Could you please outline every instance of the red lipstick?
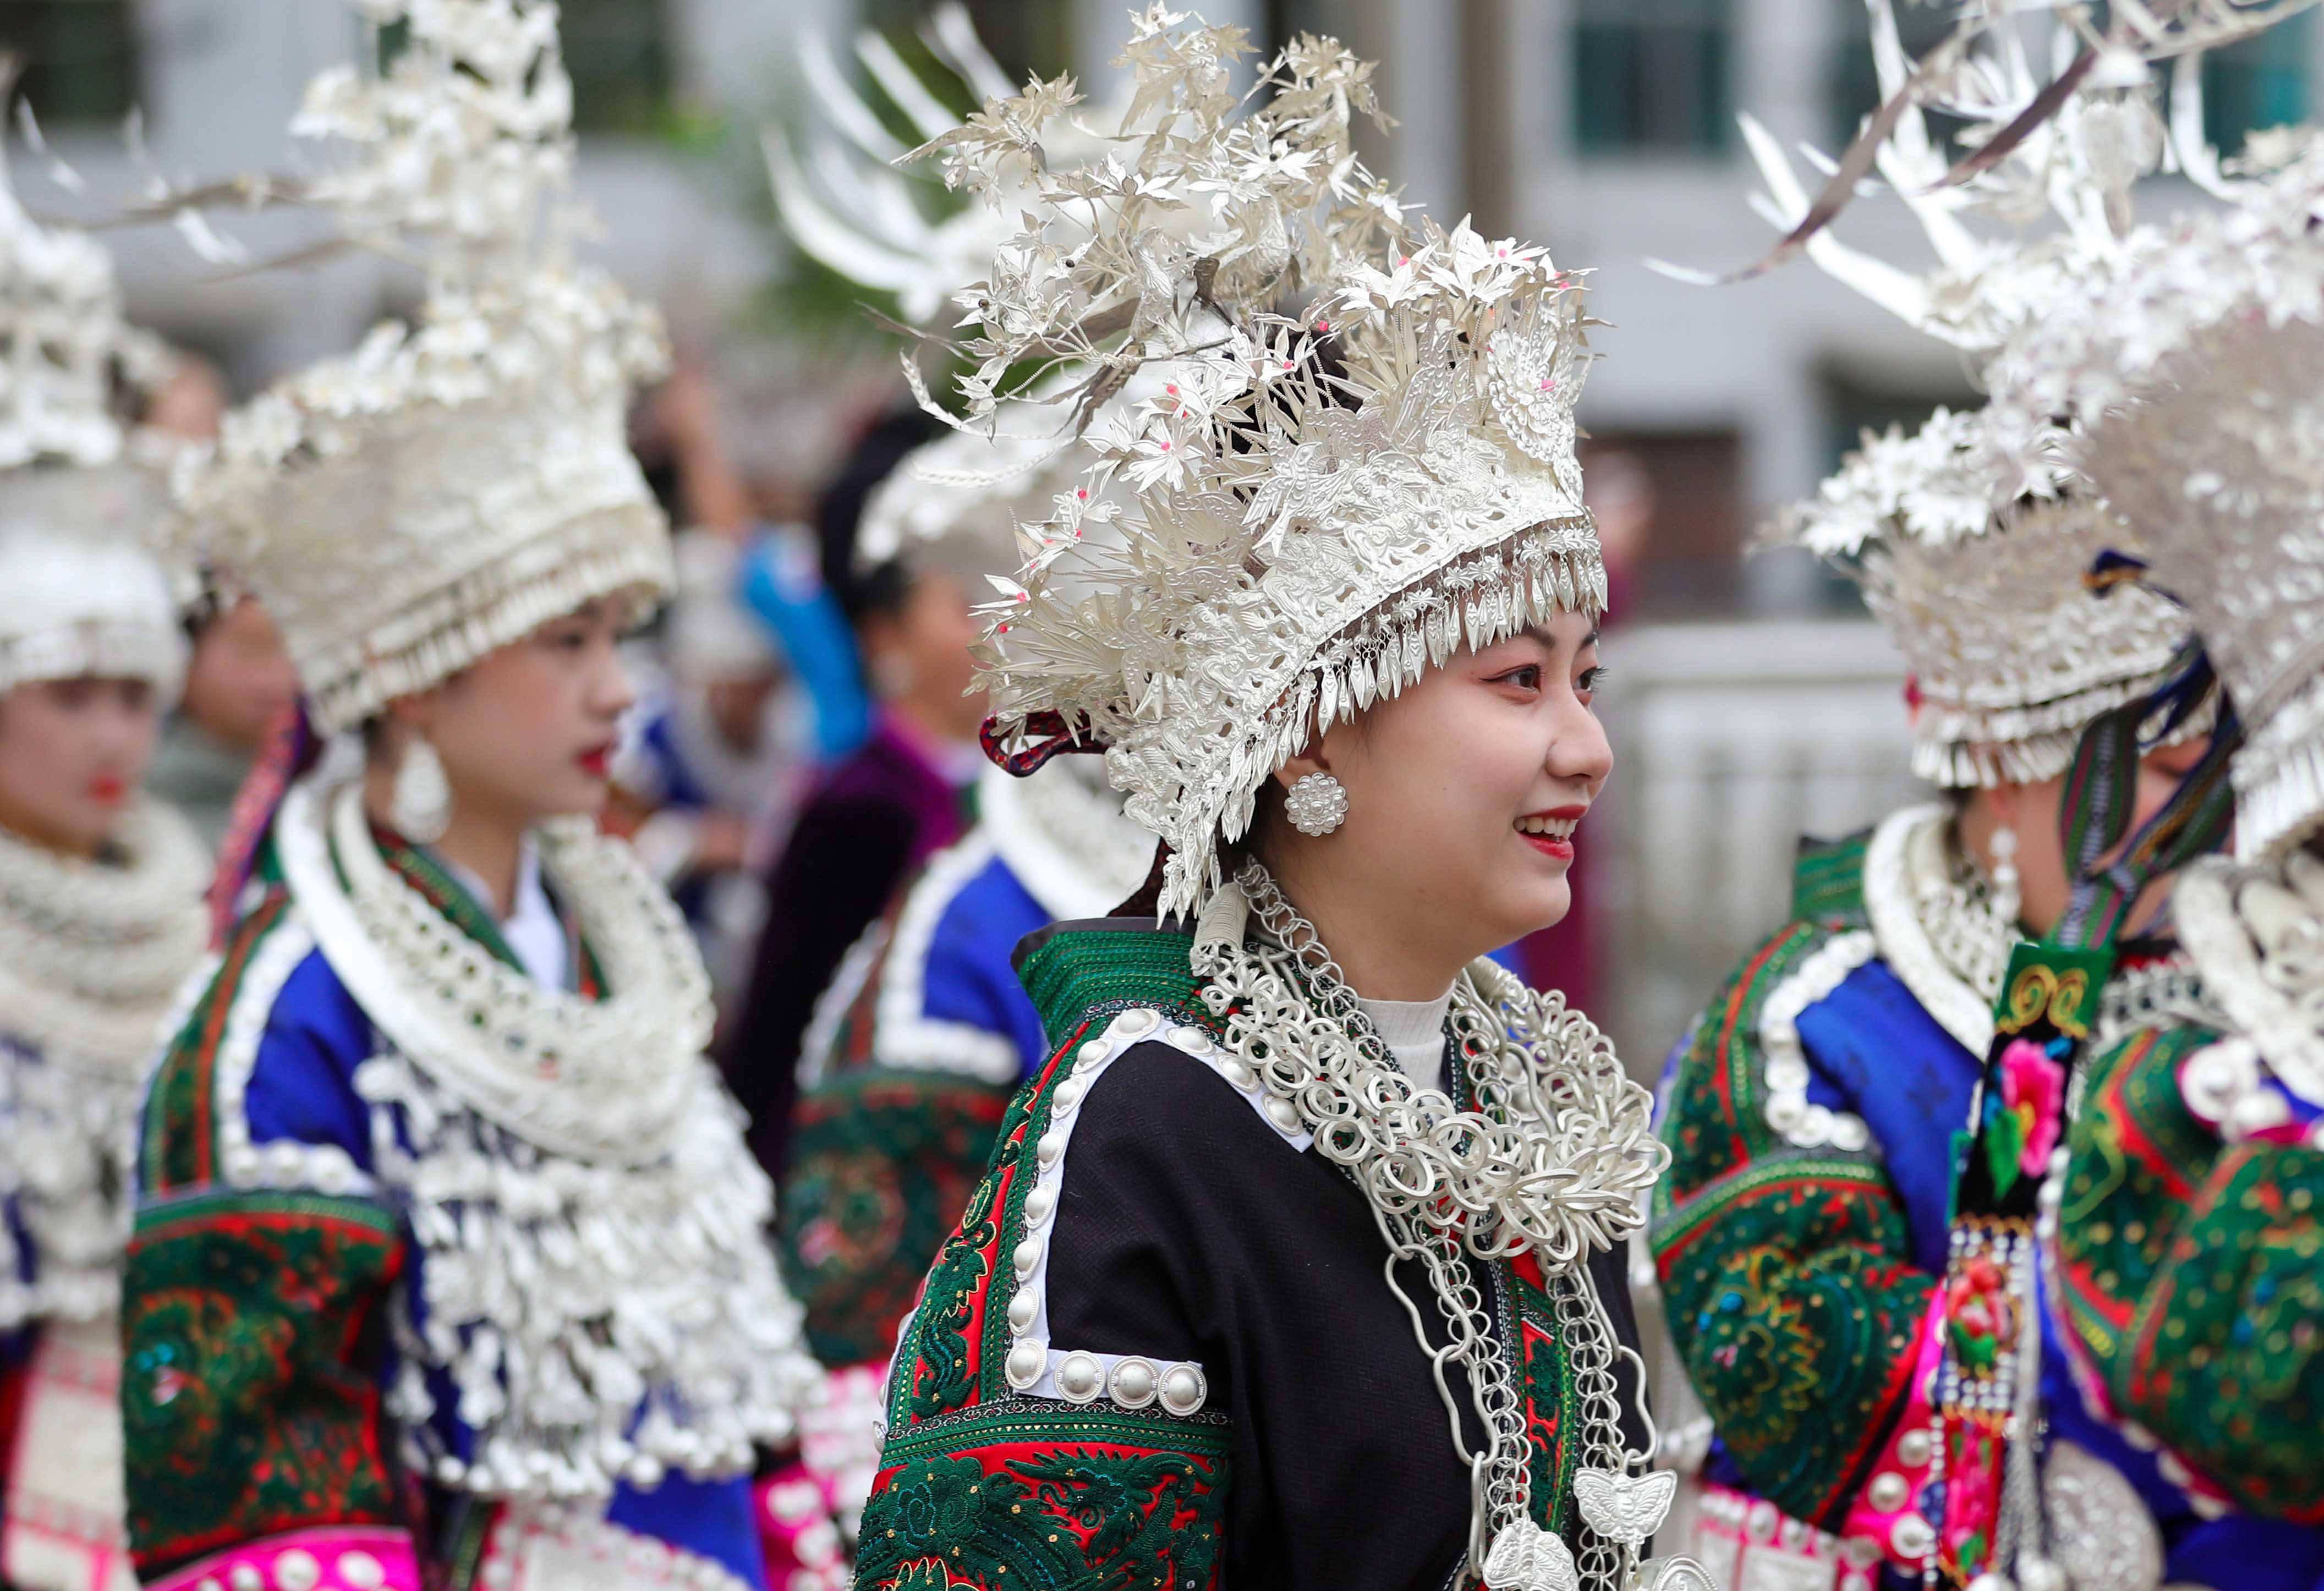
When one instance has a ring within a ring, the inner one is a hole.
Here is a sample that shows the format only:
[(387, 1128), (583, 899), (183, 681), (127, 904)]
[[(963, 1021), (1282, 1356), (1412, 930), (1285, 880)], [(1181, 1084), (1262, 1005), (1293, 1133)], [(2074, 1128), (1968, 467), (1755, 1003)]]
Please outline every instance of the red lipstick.
[(602, 778), (607, 776), (613, 746), (609, 742), (583, 752), (576, 759), (583, 769), (593, 777)]
[(106, 805), (117, 805), (126, 798), (127, 784), (119, 775), (101, 774), (92, 777), (87, 786), (87, 796), (94, 802)]
[(1515, 823), (1520, 838), (1545, 857), (1570, 861), (1575, 854), (1572, 838), (1575, 827), (1587, 812), (1587, 805), (1572, 805), (1524, 814)]

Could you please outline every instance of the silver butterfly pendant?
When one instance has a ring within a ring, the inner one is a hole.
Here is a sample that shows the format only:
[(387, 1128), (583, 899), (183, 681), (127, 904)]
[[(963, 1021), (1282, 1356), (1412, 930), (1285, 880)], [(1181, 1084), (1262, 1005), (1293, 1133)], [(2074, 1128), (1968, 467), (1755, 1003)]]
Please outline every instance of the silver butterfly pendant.
[(1583, 1520), (1601, 1539), (1631, 1548), (1648, 1540), (1661, 1526), (1673, 1503), (1677, 1477), (1674, 1471), (1658, 1470), (1636, 1477), (1595, 1467), (1582, 1467), (1574, 1477), (1575, 1496)]
[(1484, 1582), (1490, 1591), (1579, 1591), (1579, 1572), (1571, 1552), (1559, 1536), (1545, 1531), (1529, 1517), (1519, 1517), (1495, 1535), (1484, 1566)]

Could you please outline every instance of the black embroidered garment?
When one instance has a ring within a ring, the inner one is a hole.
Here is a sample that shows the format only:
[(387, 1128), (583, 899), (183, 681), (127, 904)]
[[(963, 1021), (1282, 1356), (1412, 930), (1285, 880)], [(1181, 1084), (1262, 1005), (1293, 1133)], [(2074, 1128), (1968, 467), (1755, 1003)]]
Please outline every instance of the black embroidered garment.
[[(937, 1262), (901, 1346), (887, 1397), (890, 1436), (863, 1528), (858, 1584), (864, 1587), (1144, 1586), (1425, 1591), (1451, 1584), (1468, 1548), (1470, 1484), (1410, 1317), (1382, 1278), (1388, 1251), (1359, 1188), (1232, 1081), (1188, 965), (1189, 937), (1119, 920), (1053, 928), (1020, 951), (1021, 971), (1058, 1050), (1010, 1108), (988, 1176)], [(1487, 1266), (1500, 1342), (1529, 1404), (1534, 1505), (1545, 1526), (1568, 1531), (1580, 1417), (1537, 1268), (1529, 1260)], [(1622, 1342), (1637, 1341), (1618, 1250), (1596, 1256), (1591, 1269)], [(1444, 1329), (1420, 1265), (1408, 1262), (1397, 1274), (1441, 1345)], [(1468, 1445), (1483, 1439), (1456, 1366), (1451, 1371)]]

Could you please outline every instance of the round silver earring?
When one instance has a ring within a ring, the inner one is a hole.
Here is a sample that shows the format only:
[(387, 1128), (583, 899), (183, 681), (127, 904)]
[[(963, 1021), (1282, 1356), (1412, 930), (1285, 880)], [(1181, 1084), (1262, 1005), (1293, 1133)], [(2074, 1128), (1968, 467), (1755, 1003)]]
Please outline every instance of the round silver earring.
[(416, 843), (429, 844), (441, 838), (448, 824), (453, 796), (440, 759), (429, 740), (415, 733), (408, 741), (399, 761), (391, 795), (390, 816), (399, 833)]
[(1306, 836), (1320, 837), (1334, 832), (1344, 823), (1350, 806), (1346, 792), (1337, 778), (1328, 772), (1317, 771), (1305, 774), (1293, 784), (1286, 800), (1286, 814), (1294, 827)]

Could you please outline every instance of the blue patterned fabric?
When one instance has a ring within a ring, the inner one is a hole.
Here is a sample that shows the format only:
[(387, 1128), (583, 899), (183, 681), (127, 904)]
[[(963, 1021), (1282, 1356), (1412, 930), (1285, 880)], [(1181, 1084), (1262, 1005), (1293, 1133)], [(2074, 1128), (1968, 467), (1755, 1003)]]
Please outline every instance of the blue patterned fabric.
[(1032, 1074), (1047, 1060), (1047, 1043), (1039, 1016), (1016, 976), (1010, 959), (1019, 941), (1049, 924), (1051, 916), (1018, 879), (1006, 862), (996, 856), (964, 884), (940, 915), (921, 970), (922, 1011), (928, 1019), (966, 1024), (1008, 1038), (1020, 1057), (1019, 1081)]

